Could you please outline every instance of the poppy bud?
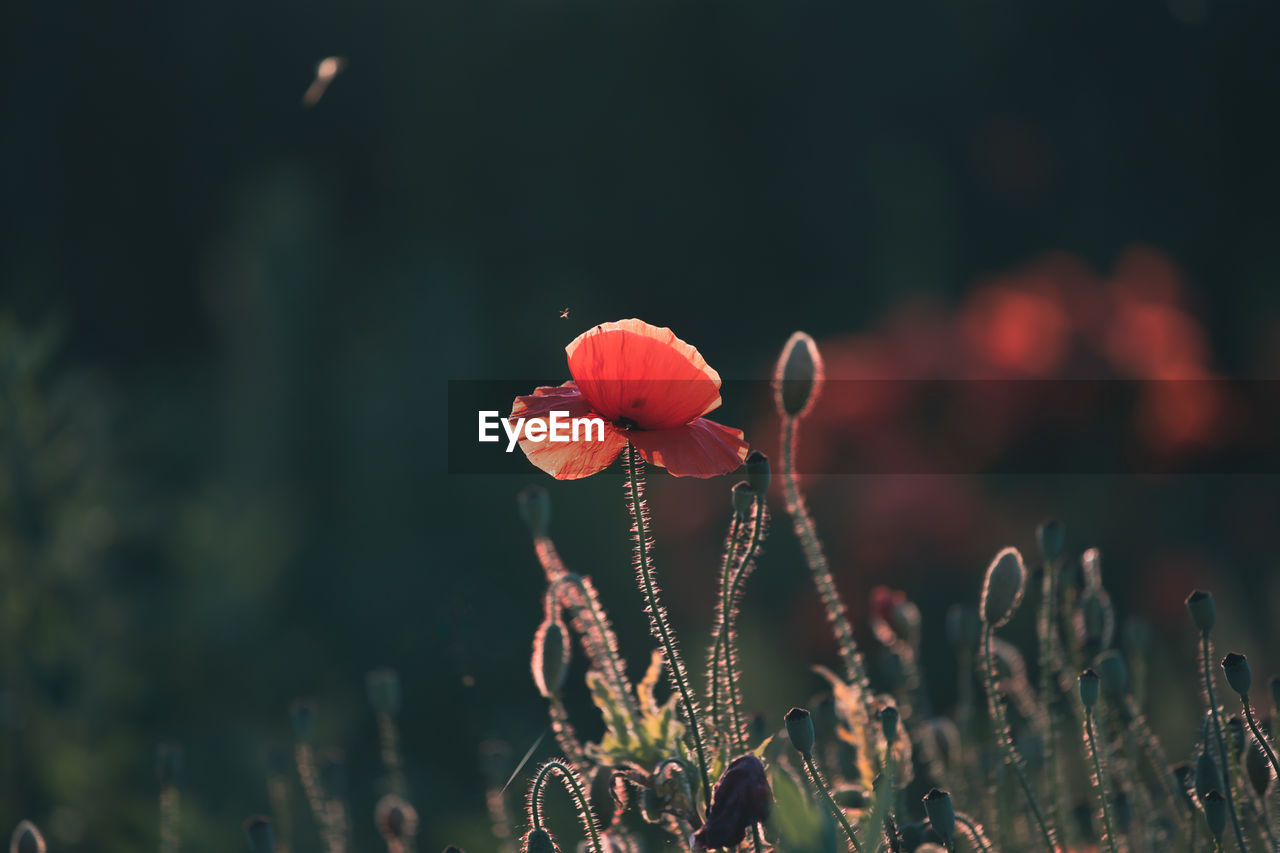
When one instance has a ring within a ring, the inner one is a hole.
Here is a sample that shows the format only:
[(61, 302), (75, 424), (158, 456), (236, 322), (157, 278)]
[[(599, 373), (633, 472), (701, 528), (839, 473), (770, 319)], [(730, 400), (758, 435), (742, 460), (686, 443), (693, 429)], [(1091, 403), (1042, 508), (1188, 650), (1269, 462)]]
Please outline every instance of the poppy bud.
[(403, 845), (417, 834), (418, 824), (418, 815), (413, 806), (394, 794), (389, 794), (382, 797), (377, 803), (374, 814), (375, 824), (380, 834), (390, 848), (395, 844)]
[(972, 650), (978, 643), (981, 627), (981, 623), (977, 610), (967, 605), (961, 604), (953, 604), (948, 610), (946, 617), (946, 630), (948, 639), (952, 646), (957, 649)]
[(900, 717), (898, 709), (891, 704), (880, 709), (878, 714), (882, 729), (882, 733), (891, 750), (897, 738)]
[(1101, 568), (1101, 557), (1099, 549), (1091, 548), (1082, 553), (1080, 562), (1083, 576), (1083, 582), (1086, 589), (1096, 590), (1102, 587)]
[(781, 413), (788, 417), (800, 417), (807, 413), (819, 395), (823, 378), (823, 362), (813, 339), (805, 333), (797, 331), (789, 339), (783, 349), (776, 367), (774, 384), (775, 402)]
[[(1271, 771), (1269, 762), (1260, 746), (1255, 739), (1252, 749), (1248, 749), (1245, 754), (1245, 761), (1246, 773), (1252, 785), (1259, 796), (1265, 799), (1267, 790), (1271, 782)], [(1265, 738), (1270, 732), (1270, 725), (1264, 720), (1259, 726)]]
[(771, 473), (770, 464), (767, 456), (756, 449), (749, 453), (745, 461), (747, 480), (756, 495), (763, 497), (767, 494), (771, 481)]
[(549, 495), (545, 488), (537, 485), (530, 485), (518, 493), (517, 500), (519, 514), (534, 538), (542, 538), (547, 535), (551, 514), (551, 503)]
[(1015, 548), (1010, 547), (999, 552), (987, 569), (981, 596), (981, 612), (984, 623), (994, 629), (1007, 623), (1020, 603), (1024, 592), (1026, 572), (1021, 555)]
[(11, 853), (45, 853), (46, 845), (40, 830), (30, 820), (21, 820), (15, 829), (11, 839), (10, 849)]
[(270, 819), (260, 814), (249, 818), (243, 823), (243, 830), (249, 850), (253, 853), (274, 853), (275, 847), (275, 841), (273, 825)]
[(392, 716), (396, 716), (399, 712), (401, 705), (401, 687), (398, 673), (394, 669), (387, 667), (381, 667), (367, 672), (366, 681), (367, 695), (371, 705), (376, 713)]
[(1211, 791), (1222, 787), (1222, 778), (1217, 766), (1207, 750), (1201, 752), (1196, 761), (1194, 777), (1196, 794), (1202, 799)]
[(1203, 633), (1208, 633), (1214, 628), (1216, 621), (1216, 615), (1213, 597), (1211, 593), (1201, 590), (1194, 590), (1186, 600), (1186, 605), (1193, 621), (1197, 628)]
[(702, 851), (735, 847), (745, 839), (748, 828), (768, 819), (772, 797), (762, 761), (753, 754), (745, 754), (733, 760), (715, 785), (706, 822), (692, 837), (693, 850)]
[(793, 747), (804, 756), (808, 756), (811, 752), (815, 739), (815, 733), (811, 715), (808, 710), (800, 708), (792, 708), (784, 717), (785, 726)]
[(1100, 596), (1092, 592), (1087, 594), (1081, 603), (1081, 621), (1083, 637), (1085, 641), (1097, 643), (1101, 641), (1106, 629), (1106, 613), (1104, 604)]
[(1079, 677), (1079, 694), (1083, 705), (1087, 708), (1092, 708), (1097, 702), (1099, 695), (1100, 678), (1092, 668), (1083, 670)]
[(1216, 842), (1220, 844), (1226, 824), (1227, 810), (1225, 797), (1216, 789), (1208, 791), (1202, 800), (1206, 822)]
[(1109, 650), (1098, 656), (1093, 665), (1094, 669), (1100, 678), (1102, 694), (1112, 701), (1123, 697), (1127, 689), (1128, 668), (1124, 659), (1117, 651)]
[(763, 742), (768, 735), (768, 722), (766, 716), (761, 713), (754, 713), (748, 723), (748, 730), (751, 743), (759, 744)]
[(955, 818), (954, 807), (949, 792), (934, 787), (923, 798), (924, 810), (933, 828), (942, 838), (946, 844), (950, 845), (954, 834), (955, 824)]
[(170, 741), (158, 743), (156, 753), (156, 776), (161, 786), (170, 786), (175, 785), (183, 764), (183, 750), (180, 744)]
[(754, 503), (756, 494), (747, 481), (740, 481), (731, 488), (731, 497), (733, 510), (739, 519), (745, 519), (749, 513)]
[(559, 849), (548, 831), (542, 828), (534, 828), (529, 830), (524, 839), (523, 853), (559, 853)]
[(1049, 519), (1039, 525), (1036, 530), (1036, 536), (1037, 546), (1041, 556), (1046, 563), (1054, 564), (1061, 558), (1065, 550), (1065, 526), (1059, 521), (1055, 519)]
[(300, 698), (292, 702), (290, 708), (290, 719), (297, 740), (305, 742), (310, 740), (314, 733), (316, 712), (314, 703), (310, 699)]
[(1222, 659), (1221, 663), (1227, 682), (1235, 692), (1243, 697), (1247, 697), (1251, 687), (1251, 670), (1246, 656), (1235, 653), (1229, 653)]
[(536, 687), (541, 695), (547, 699), (558, 695), (562, 689), (569, 669), (571, 649), (565, 628), (559, 618), (549, 618), (542, 622), (535, 634), (532, 661), (532, 672)]

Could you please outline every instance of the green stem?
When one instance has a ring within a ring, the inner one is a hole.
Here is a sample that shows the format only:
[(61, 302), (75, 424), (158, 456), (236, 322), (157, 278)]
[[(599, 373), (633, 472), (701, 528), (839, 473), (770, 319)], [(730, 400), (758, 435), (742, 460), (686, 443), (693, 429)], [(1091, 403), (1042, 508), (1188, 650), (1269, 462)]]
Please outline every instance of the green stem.
[(1232, 765), (1226, 745), (1221, 719), (1214, 689), (1211, 661), (1212, 657), (1212, 650), (1209, 632), (1205, 631), (1201, 635), (1201, 653), (1202, 675), (1221, 764), (1224, 792), (1235, 836), (1241, 853), (1247, 853), (1247, 848), (1237, 815), (1232, 788)]
[(842, 810), (835, 802), (828, 791), (825, 782), (820, 774), (814, 761), (810, 754), (802, 753), (802, 758), (806, 771), (817, 793), (824, 801), (841, 826), (853, 850), (857, 853), (862, 853), (862, 849), (857, 840), (854, 832)]
[(541, 806), (543, 789), (549, 776), (554, 775), (561, 779), (573, 800), (583, 826), (589, 837), (594, 853), (605, 853), (591, 809), (591, 805), (588, 798), (571, 767), (553, 758), (541, 767), (535, 777), (531, 787), (530, 810), (530, 818), (533, 828), (538, 829), (542, 828)]
[[(732, 677), (731, 666), (726, 670), (722, 661), (726, 640), (728, 617), (730, 605), (730, 593), (732, 570), (736, 553), (741, 523), (739, 516), (735, 512), (731, 521), (728, 541), (721, 568), (721, 597), (719, 619), (712, 655), (710, 676), (711, 686), (711, 718), (718, 730), (723, 731), (728, 728), (722, 719), (719, 701), (722, 683), (727, 687), (727, 679)], [(730, 749), (736, 737), (732, 735), (729, 739)], [(737, 732), (736, 726), (732, 731)]]
[(1013, 770), (1031, 808), (1049, 853), (1056, 853), (1056, 846), (1053, 831), (1047, 823), (1037, 801), (1032, 787), (1021, 764), (1021, 760), (1013, 741), (1010, 729), (996, 691), (994, 663), (991, 652), (992, 627), (986, 623), (983, 633), (983, 644), (984, 666), (988, 697), (988, 705), (995, 727), (997, 738), (1004, 753), (1005, 764)]
[(1254, 737), (1256, 743), (1262, 747), (1277, 779), (1280, 779), (1280, 764), (1257, 723), (1247, 696), (1241, 695), (1243, 709), (1247, 723)]
[(618, 698), (627, 708), (633, 719), (639, 719), (640, 712), (618, 653), (616, 638), (606, 616), (602, 611), (593, 587), (587, 579), (573, 573), (566, 573), (554, 582), (555, 586), (565, 585), (575, 590), (581, 600), (570, 603), (571, 620), (585, 629), (587, 624), (580, 619), (584, 610), (589, 616), (594, 631), (582, 630), (585, 650), (596, 668), (606, 668), (612, 679)]
[(1054, 707), (1056, 680), (1053, 673), (1059, 666), (1055, 650), (1054, 604), (1056, 600), (1056, 565), (1046, 559), (1043, 570), (1041, 607), (1038, 623), (1040, 646), (1040, 693), (1045, 719), (1044, 765), (1049, 799), (1049, 811), (1055, 827), (1063, 827), (1059, 790), (1059, 768), (1055, 758), (1057, 743), (1056, 718)]
[(990, 843), (981, 827), (966, 814), (956, 811), (955, 813), (956, 821), (972, 845), (978, 848), (981, 853), (993, 853)]
[(645, 600), (652, 632), (662, 645), (667, 657), (668, 665), (667, 670), (681, 699), (696, 752), (707, 804), (711, 802), (712, 790), (702, 733), (695, 700), (690, 687), (686, 668), (679, 654), (673, 630), (669, 624), (666, 612), (660, 601), (654, 570), (651, 564), (643, 501), (643, 487), (639, 469), (639, 454), (634, 445), (628, 442), (626, 452), (629, 494), (636, 538), (637, 574)]
[(726, 685), (728, 689), (727, 699), (729, 704), (733, 736), (732, 741), (738, 750), (746, 749), (746, 735), (742, 721), (741, 694), (734, 682), (736, 671), (734, 661), (734, 621), (742, 582), (758, 550), (765, 521), (764, 498), (756, 497), (750, 539), (729, 585), (724, 630), (724, 648), (726, 663)]
[(1092, 782), (1099, 802), (1102, 817), (1103, 829), (1111, 853), (1117, 853), (1114, 830), (1110, 813), (1101, 761), (1095, 742), (1092, 709), (1086, 706), (1084, 729), (1087, 748), (1090, 756), (1094, 771)]

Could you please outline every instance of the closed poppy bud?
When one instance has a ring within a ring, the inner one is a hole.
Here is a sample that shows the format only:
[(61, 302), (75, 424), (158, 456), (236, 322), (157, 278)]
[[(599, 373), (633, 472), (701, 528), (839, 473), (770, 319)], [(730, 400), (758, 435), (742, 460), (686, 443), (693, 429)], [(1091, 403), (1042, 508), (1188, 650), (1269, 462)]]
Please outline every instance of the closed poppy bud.
[(1194, 778), (1196, 794), (1202, 799), (1211, 791), (1222, 787), (1222, 778), (1217, 766), (1207, 750), (1201, 752), (1196, 761)]
[(418, 824), (418, 815), (413, 806), (394, 794), (389, 794), (382, 797), (375, 807), (374, 819), (378, 832), (387, 843), (389, 848), (405, 844), (417, 834)]
[(1235, 653), (1229, 653), (1222, 659), (1221, 663), (1227, 682), (1236, 693), (1246, 697), (1251, 687), (1251, 671), (1247, 658), (1243, 655)]
[(947, 845), (951, 844), (955, 827), (955, 816), (954, 807), (949, 792), (934, 787), (923, 798), (924, 810), (933, 828)]
[[(1253, 748), (1247, 750), (1245, 754), (1245, 762), (1246, 772), (1251, 784), (1260, 797), (1265, 797), (1271, 782), (1271, 769), (1267, 758), (1257, 741), (1253, 741)], [(1259, 725), (1264, 737), (1270, 734), (1270, 726), (1265, 721)]]
[(747, 830), (752, 826), (768, 819), (772, 798), (763, 764), (754, 754), (745, 754), (733, 760), (715, 785), (706, 821), (692, 836), (693, 850), (702, 851), (735, 847), (745, 839)]
[(747, 481), (740, 481), (732, 487), (731, 492), (732, 507), (739, 519), (745, 519), (750, 512), (755, 500), (756, 494)]
[(367, 672), (366, 681), (367, 694), (371, 705), (377, 713), (392, 716), (398, 715), (401, 705), (401, 687), (398, 673), (394, 669), (387, 667), (381, 667)]
[(533, 828), (524, 836), (523, 853), (559, 853), (559, 849), (548, 831), (542, 828)]
[(1095, 671), (1100, 679), (1102, 694), (1112, 700), (1120, 699), (1126, 693), (1128, 673), (1127, 665), (1123, 657), (1117, 651), (1109, 650), (1098, 656), (1093, 665)]
[(796, 331), (786, 343), (777, 364), (775, 375), (775, 402), (781, 412), (787, 417), (800, 417), (807, 413), (819, 395), (823, 377), (823, 362), (813, 339), (807, 333)]
[(551, 514), (551, 504), (550, 497), (545, 488), (537, 485), (529, 485), (517, 494), (517, 503), (520, 516), (534, 538), (541, 538), (547, 535)]
[(1059, 520), (1051, 519), (1040, 524), (1036, 530), (1036, 540), (1038, 549), (1042, 558), (1048, 563), (1052, 564), (1057, 562), (1062, 556), (1065, 550), (1065, 527)]
[(168, 741), (157, 744), (156, 759), (156, 775), (159, 782), (162, 786), (170, 786), (175, 784), (183, 764), (183, 749), (179, 743)]
[(1195, 625), (1202, 633), (1208, 633), (1214, 628), (1216, 621), (1216, 612), (1212, 594), (1202, 590), (1194, 590), (1186, 600), (1186, 606)]
[(532, 672), (536, 687), (541, 695), (546, 698), (557, 696), (563, 688), (570, 662), (571, 651), (565, 627), (558, 618), (549, 618), (540, 625), (535, 635), (532, 663)]
[(895, 706), (889, 705), (880, 709), (878, 714), (882, 729), (883, 736), (892, 750), (892, 745), (896, 742), (900, 718), (898, 709)]
[(785, 726), (793, 747), (804, 756), (810, 755), (815, 739), (815, 733), (811, 715), (808, 710), (800, 708), (792, 708), (784, 717)]
[(1086, 669), (1079, 675), (1079, 694), (1083, 705), (1087, 708), (1092, 708), (1097, 702), (1099, 695), (1100, 678), (1093, 669)]
[(290, 719), (297, 741), (309, 741), (314, 732), (315, 725), (316, 711), (314, 703), (310, 699), (301, 698), (293, 701), (290, 706)]
[(1084, 640), (1097, 643), (1101, 640), (1106, 629), (1106, 613), (1105, 606), (1100, 596), (1095, 593), (1088, 593), (1081, 603), (1081, 622), (1083, 629)]
[(946, 631), (949, 642), (957, 649), (971, 650), (976, 647), (980, 636), (981, 622), (977, 610), (968, 605), (960, 604), (954, 604), (947, 610), (946, 621)]
[(15, 829), (11, 839), (10, 849), (11, 853), (45, 853), (46, 845), (41, 833), (34, 823), (28, 820), (22, 820)]
[(253, 853), (274, 853), (275, 847), (275, 841), (273, 825), (270, 819), (261, 815), (248, 818), (243, 825), (243, 830), (249, 850)]
[(1021, 555), (1015, 548), (1010, 547), (999, 552), (988, 568), (984, 580), (981, 597), (981, 612), (984, 623), (994, 629), (1007, 623), (1020, 603), (1024, 592), (1026, 572)]
[(771, 473), (770, 464), (767, 456), (759, 451), (752, 451), (747, 457), (745, 461), (747, 480), (755, 494), (762, 497), (766, 495), (769, 489), (771, 481)]
[(1224, 796), (1215, 789), (1206, 794), (1202, 800), (1206, 822), (1215, 840), (1220, 844), (1226, 824), (1227, 812), (1227, 804)]

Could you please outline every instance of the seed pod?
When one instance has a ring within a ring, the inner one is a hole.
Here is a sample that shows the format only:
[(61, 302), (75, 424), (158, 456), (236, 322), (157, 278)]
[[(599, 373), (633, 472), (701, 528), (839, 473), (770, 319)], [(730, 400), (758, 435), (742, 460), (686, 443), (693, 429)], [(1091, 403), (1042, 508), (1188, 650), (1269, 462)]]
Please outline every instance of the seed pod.
[(1020, 603), (1024, 593), (1026, 572), (1021, 555), (1015, 548), (1010, 547), (999, 552), (987, 569), (980, 601), (983, 621), (991, 628), (998, 628), (1007, 623)]
[(753, 450), (747, 457), (745, 461), (747, 480), (752, 490), (757, 496), (764, 497), (768, 492), (771, 481), (771, 473), (770, 464), (767, 456), (757, 450)]
[(547, 535), (551, 514), (551, 503), (549, 495), (545, 488), (537, 485), (530, 485), (518, 493), (517, 500), (519, 514), (534, 538), (541, 538)]
[(401, 685), (397, 671), (389, 667), (381, 667), (367, 672), (366, 679), (367, 695), (371, 705), (378, 714), (383, 714), (394, 717), (398, 714), (401, 706)]
[(45, 841), (38, 827), (29, 820), (21, 820), (15, 829), (11, 838), (10, 849), (11, 853), (45, 853), (46, 849)]
[(532, 660), (532, 673), (535, 684), (541, 695), (546, 698), (551, 698), (559, 695), (565, 682), (570, 663), (571, 648), (568, 639), (568, 633), (558, 617), (545, 619), (535, 633)]
[(1228, 684), (1236, 693), (1243, 697), (1247, 697), (1251, 687), (1251, 671), (1247, 658), (1243, 655), (1235, 653), (1229, 653), (1222, 659), (1221, 664)]
[(792, 708), (784, 717), (785, 726), (790, 740), (794, 748), (803, 755), (807, 756), (811, 753), (815, 739), (815, 733), (811, 715), (808, 710), (800, 708)]
[(883, 735), (891, 751), (897, 739), (900, 717), (898, 709), (891, 704), (880, 709), (878, 713)]
[(532, 828), (525, 836), (523, 846), (524, 853), (559, 853), (559, 849), (548, 831), (542, 828)]
[(955, 826), (955, 818), (954, 807), (949, 792), (934, 787), (923, 798), (924, 809), (935, 832), (939, 834), (947, 845), (951, 844), (953, 838)]
[(1222, 836), (1226, 825), (1227, 811), (1225, 798), (1216, 788), (1208, 792), (1202, 799), (1206, 822), (1216, 842), (1221, 843)]
[(1059, 521), (1055, 519), (1049, 519), (1039, 525), (1036, 530), (1037, 547), (1043, 560), (1051, 565), (1057, 562), (1062, 556), (1065, 550), (1065, 526)]
[(243, 823), (243, 830), (249, 849), (252, 853), (274, 853), (275, 847), (275, 841), (273, 825), (270, 819), (260, 814), (249, 818)]
[(1214, 628), (1216, 621), (1216, 614), (1213, 596), (1209, 592), (1201, 590), (1194, 590), (1186, 600), (1186, 606), (1195, 625), (1203, 633), (1208, 633)]
[[(1265, 798), (1267, 790), (1271, 783), (1271, 768), (1263, 750), (1257, 742), (1253, 741), (1252, 748), (1247, 749), (1245, 753), (1245, 764), (1246, 772), (1251, 784), (1260, 797)], [(1259, 726), (1265, 738), (1270, 732), (1270, 725), (1264, 720)], [(1253, 740), (1252, 733), (1248, 737)]]
[(731, 488), (731, 499), (733, 510), (739, 519), (745, 519), (750, 512), (756, 496), (755, 492), (747, 481), (740, 481)]
[(806, 415), (819, 396), (823, 379), (823, 361), (813, 340), (807, 333), (796, 331), (784, 346), (775, 370), (774, 385), (775, 402), (780, 412), (786, 417), (798, 418)]
[(1100, 678), (1096, 672), (1091, 668), (1083, 671), (1079, 677), (1079, 694), (1083, 705), (1087, 708), (1092, 708), (1097, 702), (1099, 695)]
[(1223, 783), (1222, 778), (1217, 765), (1206, 750), (1200, 753), (1195, 764), (1195, 788), (1197, 796), (1203, 799), (1210, 791), (1220, 789)]

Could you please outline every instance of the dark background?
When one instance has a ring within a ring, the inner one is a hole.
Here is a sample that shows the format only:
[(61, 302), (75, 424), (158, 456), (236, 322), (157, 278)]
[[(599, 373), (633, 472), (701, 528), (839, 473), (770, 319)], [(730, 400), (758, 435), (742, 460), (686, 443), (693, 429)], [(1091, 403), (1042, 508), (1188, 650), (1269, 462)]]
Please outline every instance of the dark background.
[[(154, 743), (173, 738), (185, 745), (182, 833), (190, 851), (234, 848), (240, 819), (267, 808), (263, 748), (289, 742), (288, 701), (314, 695), (320, 707), (319, 742), (344, 746), (350, 763), (357, 849), (371, 849), (380, 770), (362, 674), (378, 664), (398, 667), (405, 681), (404, 747), (427, 850), (451, 842), (488, 850), (478, 743), (494, 737), (512, 745), (508, 770), (545, 727), (545, 710), (526, 674), (541, 580), (512, 498), (526, 482), (544, 482), (555, 499), (555, 532), (571, 568), (594, 575), (636, 669), (650, 648), (628, 566), (626, 524), (616, 475), (556, 484), (530, 467), (525, 476), (447, 475), (447, 380), (567, 377), (562, 346), (592, 324), (632, 316), (672, 327), (728, 379), (765, 379), (786, 336), (803, 327), (847, 369), (889, 376), (1275, 377), (1280, 365), (1277, 6), (1245, 0), (861, 3), (637, 2), (8, 3), (0, 13), (0, 271), (4, 350), (3, 677), (0, 824), (36, 819), (56, 850), (143, 850), (157, 843)], [(1226, 635), (1246, 649), (1280, 605), (1274, 570), (1275, 478), (1118, 476), (813, 477), (813, 503), (858, 625), (870, 585), (888, 581), (920, 601), (945, 709), (954, 676), (938, 623), (951, 601), (975, 599), (984, 563), (1006, 543), (1031, 551), (1033, 524), (1051, 512), (1068, 521), (1072, 549), (1101, 544), (1121, 614), (1143, 614), (1171, 648), (1191, 654), (1180, 602), (1193, 583), (1214, 584)], [(792, 536), (779, 522), (746, 602), (747, 701), (774, 717), (818, 688), (806, 666), (835, 659)], [(707, 629), (730, 480), (674, 481), (655, 471), (652, 493), (662, 575), (677, 625), (693, 649)], [(892, 413), (852, 433), (834, 396), (802, 452), (839, 456), (903, 434)], [(768, 401), (727, 400), (719, 417), (771, 454), (778, 444)], [(299, 103), (322, 57), (349, 60), (314, 109)], [(1180, 757), (1196, 711), (1188, 705), (1154, 716)], [(910, 422), (916, 451), (952, 420)], [(1070, 334), (1046, 362), (1039, 323)], [(585, 734), (597, 733), (584, 695), (570, 695)], [(302, 822), (295, 848), (315, 849)]]

